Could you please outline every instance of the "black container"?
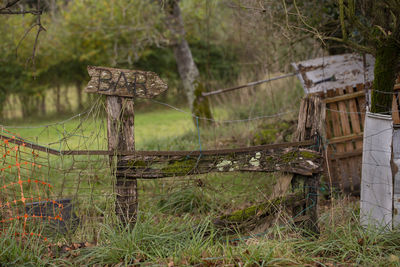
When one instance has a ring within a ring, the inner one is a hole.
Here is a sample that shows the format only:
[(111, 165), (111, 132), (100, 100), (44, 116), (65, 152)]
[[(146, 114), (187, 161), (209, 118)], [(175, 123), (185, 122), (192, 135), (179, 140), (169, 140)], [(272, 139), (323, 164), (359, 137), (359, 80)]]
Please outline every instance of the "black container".
[(79, 220), (73, 210), (73, 204), (70, 199), (61, 199), (53, 201), (45, 201), (29, 203), (26, 204), (25, 209), (26, 213), (31, 216), (41, 216), (43, 217), (36, 220), (41, 220), (44, 225), (46, 226), (45, 229), (55, 233), (63, 234), (73, 232), (75, 231), (79, 223)]

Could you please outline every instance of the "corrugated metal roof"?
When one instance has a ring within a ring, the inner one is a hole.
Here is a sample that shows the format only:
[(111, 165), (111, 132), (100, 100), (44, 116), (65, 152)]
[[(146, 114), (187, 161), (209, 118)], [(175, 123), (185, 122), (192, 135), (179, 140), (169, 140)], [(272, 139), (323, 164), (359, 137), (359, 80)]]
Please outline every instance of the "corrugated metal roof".
[(374, 78), (374, 73), (373, 73), (375, 61), (374, 57), (371, 55), (366, 55), (365, 66), (364, 65), (364, 61), (362, 56), (357, 54), (344, 54), (342, 55), (329, 56), (293, 63), (292, 65), (298, 73), (297, 75), (301, 82), (304, 89), (307, 94), (320, 92), (324, 92), (338, 88), (343, 88), (347, 86), (354, 86), (358, 84), (363, 84), (367, 82), (372, 82)]

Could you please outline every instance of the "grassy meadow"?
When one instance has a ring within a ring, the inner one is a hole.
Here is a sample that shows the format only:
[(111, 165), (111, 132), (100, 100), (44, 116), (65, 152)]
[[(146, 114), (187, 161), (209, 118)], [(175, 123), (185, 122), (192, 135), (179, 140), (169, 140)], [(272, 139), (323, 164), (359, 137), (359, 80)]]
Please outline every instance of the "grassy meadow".
[[(220, 216), (266, 201), (281, 174), (247, 173), (212, 173), (201, 175), (154, 180), (138, 180), (139, 204), (138, 222), (133, 226), (124, 227), (118, 223), (114, 213), (114, 178), (110, 171), (108, 156), (50, 156), (41, 152), (34, 156), (28, 148), (21, 148), (18, 155), (28, 163), (19, 171), (22, 179), (33, 178), (42, 180), (52, 185), (52, 190), (23, 182), (22, 188), (28, 197), (72, 198), (74, 212), (80, 222), (65, 233), (48, 232), (43, 223), (33, 219), (27, 220), (31, 231), (47, 236), (48, 242), (38, 237), (16, 238), (23, 230), (20, 223), (3, 224), (1, 232), (0, 247), (0, 266), (351, 266), (400, 266), (400, 234), (398, 230), (384, 232), (360, 227), (359, 218), (358, 200), (336, 195), (327, 201), (321, 194), (319, 204), (319, 225), (321, 232), (320, 236), (306, 237), (285, 211), (280, 212), (273, 223), (260, 220), (256, 228), (241, 231), (216, 227), (213, 222)], [(234, 120), (250, 120), (231, 123), (219, 122), (208, 128), (200, 128), (200, 140), (203, 149), (247, 146), (275, 142), (288, 141), (297, 115), (298, 104), (302, 93), (293, 80), (270, 87), (262, 87), (259, 92), (231, 93), (234, 103), (225, 96), (212, 101), (214, 118), (219, 121)], [(68, 120), (69, 116), (26, 119), (8, 119), (2, 133), (9, 136), (15, 135), (30, 141), (57, 149), (106, 149), (106, 128), (103, 102), (100, 98), (90, 105), (90, 112)], [(152, 103), (148, 109), (139, 109), (135, 114), (135, 130), (136, 150), (199, 150), (198, 130), (189, 114)], [(14, 166), (16, 158), (13, 151), (3, 159), (3, 165), (14, 165), (2, 173), (2, 183), (7, 186), (18, 177), (18, 169)], [(1, 201), (17, 199), (21, 190), (18, 184), (4, 188)], [(290, 111), (279, 117), (251, 120), (259, 115), (268, 115), (286, 111)], [(293, 88), (286, 94), (278, 93), (285, 88)]]

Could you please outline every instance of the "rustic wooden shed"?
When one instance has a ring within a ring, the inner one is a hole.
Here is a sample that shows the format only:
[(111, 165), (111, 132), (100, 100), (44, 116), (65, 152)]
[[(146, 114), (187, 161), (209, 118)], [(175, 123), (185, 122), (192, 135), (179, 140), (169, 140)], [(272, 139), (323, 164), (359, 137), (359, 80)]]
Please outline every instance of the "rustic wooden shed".
[[(319, 58), (291, 64), (296, 70), (305, 92), (309, 96), (320, 96), (325, 106), (325, 122), (323, 136), (325, 148), (325, 178), (332, 183), (335, 187), (340, 188), (343, 192), (355, 195), (360, 193), (362, 155), (363, 145), (363, 135), (366, 107), (369, 101), (369, 93), (374, 77), (373, 71), (375, 60), (371, 55), (344, 54)], [(393, 95), (393, 111), (392, 115), (394, 124), (400, 123), (398, 94)], [(395, 87), (396, 94), (400, 88), (400, 77)], [(306, 106), (299, 113), (307, 113)]]

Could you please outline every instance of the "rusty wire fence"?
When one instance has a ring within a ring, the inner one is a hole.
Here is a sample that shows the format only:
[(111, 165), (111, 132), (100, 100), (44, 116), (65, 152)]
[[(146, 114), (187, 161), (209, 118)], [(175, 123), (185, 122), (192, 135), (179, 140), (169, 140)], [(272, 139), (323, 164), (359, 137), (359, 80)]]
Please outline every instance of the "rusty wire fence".
[[(105, 225), (114, 226), (119, 222), (115, 213), (116, 203), (115, 183), (116, 155), (108, 151), (107, 142), (107, 128), (104, 112), (105, 108), (102, 99), (98, 97), (89, 110), (64, 121), (51, 124), (26, 127), (10, 126), (2, 126), (0, 134), (1, 143), (0, 188), (0, 233), (17, 222), (19, 226), (16, 236), (40, 236), (45, 240), (65, 239), (79, 241), (97, 241), (101, 227)], [(151, 214), (155, 224), (161, 220), (182, 224), (208, 217), (218, 223), (218, 219), (235, 212), (249, 208), (255, 210), (254, 217), (261, 213), (260, 204), (266, 203), (272, 199), (281, 197), (287, 193), (294, 193), (293, 174), (267, 171), (231, 172), (229, 168), (222, 172), (187, 173), (161, 179), (138, 179), (137, 185), (139, 218), (142, 214)], [(305, 212), (316, 206), (317, 184), (311, 191), (306, 188), (311, 186), (303, 182), (295, 186), (301, 189), (302, 196), (289, 204), (287, 209), (276, 206), (274, 212), (281, 212), (292, 224), (304, 220)], [(287, 116), (288, 112), (270, 114), (257, 119), (258, 123), (273, 122), (277, 118)], [(194, 152), (201, 154), (201, 148), (197, 147), (202, 137), (196, 128), (193, 133), (197, 148), (188, 152), (187, 158)], [(315, 143), (293, 145), (294, 149), (315, 149)], [(265, 225), (257, 225), (259, 233), (271, 224), (271, 219)], [(250, 123), (254, 126), (254, 119), (234, 121), (243, 124)], [(250, 166), (252, 160), (258, 161), (256, 154), (249, 158)], [(171, 166), (179, 168), (175, 163), (167, 162)], [(226, 167), (221, 160), (219, 168)], [(284, 164), (292, 159), (286, 158)]]

